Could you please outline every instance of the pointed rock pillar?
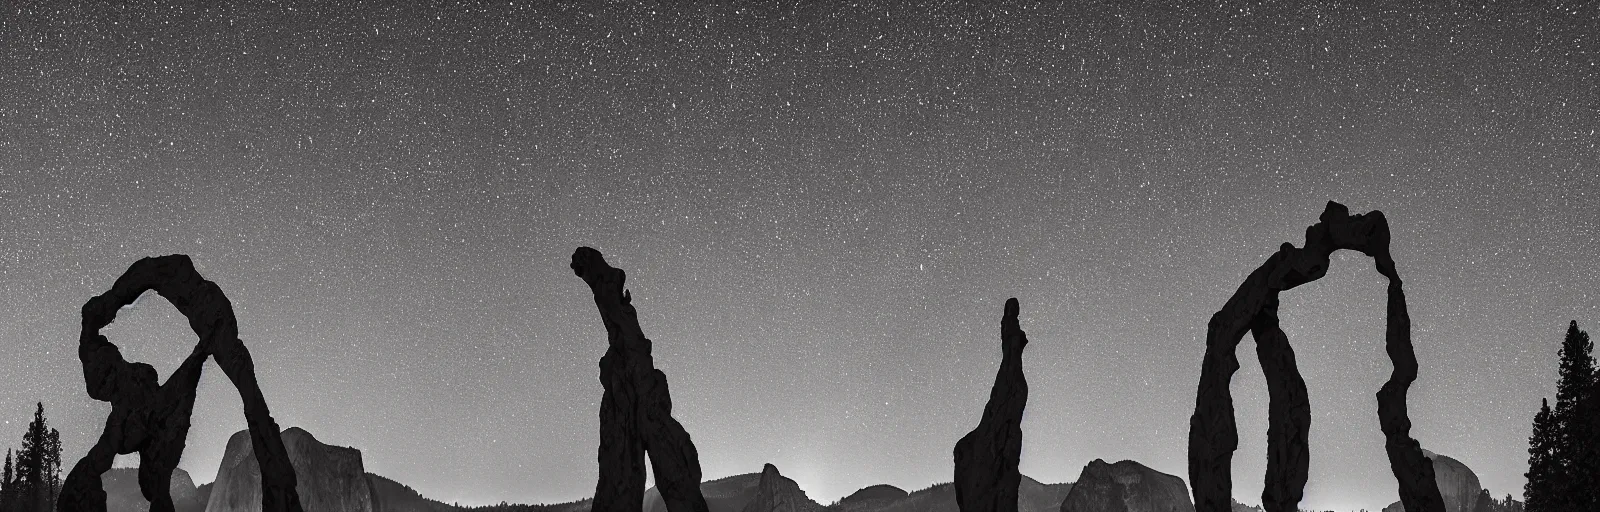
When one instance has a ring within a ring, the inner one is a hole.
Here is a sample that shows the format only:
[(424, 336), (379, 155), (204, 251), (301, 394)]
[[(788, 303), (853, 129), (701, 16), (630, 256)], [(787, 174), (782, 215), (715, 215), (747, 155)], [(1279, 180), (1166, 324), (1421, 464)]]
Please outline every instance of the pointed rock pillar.
[(957, 442), (954, 451), (954, 485), (958, 507), (963, 512), (1014, 512), (1018, 510), (1018, 493), (1021, 477), (1018, 467), (1022, 445), (1021, 423), (1028, 392), (1022, 364), (1022, 352), (1028, 341), (1018, 322), (1019, 306), (1017, 299), (1011, 298), (1006, 303), (1001, 323), (1002, 359), (990, 397), (978, 426)]
[(639, 512), (642, 508), (645, 486), (644, 458), (648, 451), (658, 487), (669, 512), (708, 512), (708, 506), (700, 490), (701, 470), (696, 449), (689, 434), (671, 415), (671, 400), (665, 375), (653, 367), (650, 340), (643, 335), (628, 291), (624, 288), (626, 273), (609, 265), (598, 250), (580, 246), (572, 256), (570, 268), (589, 285), (608, 335), (608, 349), (600, 361), (600, 379), (604, 389), (600, 410), (599, 476), (592, 508), (597, 511)]

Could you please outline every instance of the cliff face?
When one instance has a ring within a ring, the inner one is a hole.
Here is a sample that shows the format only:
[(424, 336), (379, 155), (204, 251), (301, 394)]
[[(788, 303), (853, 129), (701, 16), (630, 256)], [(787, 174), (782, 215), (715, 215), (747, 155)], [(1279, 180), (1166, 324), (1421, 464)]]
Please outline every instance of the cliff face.
[(1187, 487), (1181, 478), (1158, 472), (1133, 461), (1121, 461), (1111, 465), (1097, 459), (1085, 466), (1077, 482), (1073, 484), (1060, 508), (1060, 512), (1194, 512), (1195, 508), (1190, 500)]
[[(372, 493), (359, 450), (323, 444), (303, 429), (295, 427), (285, 430), (281, 436), (297, 478), (296, 489), (305, 512), (375, 512)], [(240, 431), (230, 438), (206, 508), (206, 512), (259, 512), (261, 508), (261, 473), (252, 450), (248, 431)]]
[[(115, 468), (101, 475), (102, 485), (106, 493), (106, 512), (146, 512), (150, 510), (150, 502), (144, 498), (139, 487), (137, 476), (138, 468)], [(169, 490), (176, 512), (204, 512), (206, 505), (205, 498), (194, 484), (189, 474), (181, 469), (174, 469), (169, 485)]]
[[(1432, 461), (1435, 479), (1440, 493), (1444, 500), (1444, 505), (1447, 512), (1475, 512), (1483, 489), (1480, 481), (1474, 471), (1464, 464), (1450, 457), (1424, 450), (1425, 456)], [(1384, 512), (1406, 512), (1400, 502), (1396, 502), (1384, 508)]]
[(1473, 512), (1477, 507), (1477, 502), (1483, 488), (1476, 474), (1464, 464), (1452, 458), (1426, 451), (1425, 454), (1433, 463), (1436, 481), (1448, 512)]
[(781, 475), (775, 466), (767, 463), (763, 469), (754, 499), (743, 508), (742, 512), (815, 512), (823, 509), (820, 505), (808, 498), (795, 481)]

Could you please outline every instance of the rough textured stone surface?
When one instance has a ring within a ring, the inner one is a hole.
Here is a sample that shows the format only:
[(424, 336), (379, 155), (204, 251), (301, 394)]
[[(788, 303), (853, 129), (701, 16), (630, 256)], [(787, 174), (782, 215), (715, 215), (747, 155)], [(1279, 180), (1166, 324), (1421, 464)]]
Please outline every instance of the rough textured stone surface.
[(1401, 283), (1389, 250), (1390, 230), (1381, 211), (1351, 216), (1345, 206), (1330, 201), (1316, 224), (1308, 228), (1303, 249), (1286, 243), (1251, 274), (1208, 323), (1206, 348), (1189, 435), (1189, 471), (1196, 507), (1203, 512), (1228, 512), (1231, 508), (1231, 457), (1237, 446), (1237, 432), (1229, 383), (1239, 365), (1234, 351), (1247, 330), (1253, 332), (1269, 390), (1268, 468), (1262, 499), (1266, 512), (1295, 512), (1307, 478), (1308, 460), (1309, 407), (1304, 386), (1285, 336), (1277, 326), (1278, 293), (1325, 276), (1331, 252), (1341, 249), (1357, 250), (1373, 258), (1378, 272), (1388, 278), (1386, 351), (1394, 367), (1390, 377), (1377, 394), (1379, 420), (1392, 470), (1398, 481), (1402, 501), (1409, 512), (1444, 512), (1444, 504), (1434, 480), (1433, 467), (1409, 432), (1411, 424), (1406, 412), (1406, 391), (1417, 376), (1418, 365), (1410, 338), (1410, 324)]
[[(1475, 472), (1464, 464), (1452, 458), (1424, 450), (1424, 455), (1432, 461), (1435, 473), (1435, 478), (1447, 512), (1474, 512), (1478, 510), (1478, 502), (1484, 491)], [(1402, 503), (1396, 502), (1384, 508), (1384, 512), (1405, 512)]]
[(1124, 460), (1111, 465), (1098, 458), (1085, 466), (1078, 479), (1072, 486), (1060, 507), (1060, 512), (1192, 512), (1196, 509), (1189, 499), (1188, 490), (1181, 478), (1156, 471), (1136, 462)]
[(807, 496), (795, 481), (781, 475), (775, 466), (767, 463), (762, 470), (755, 498), (743, 508), (741, 512), (815, 512), (821, 510), (821, 506)]
[[(354, 448), (326, 445), (301, 428), (293, 427), (282, 432), (281, 436), (298, 480), (296, 486), (301, 507), (307, 512), (375, 512), (371, 490), (360, 451)], [(261, 471), (250, 447), (250, 437), (247, 431), (239, 431), (230, 438), (217, 473), (206, 510), (210, 512), (259, 512), (261, 497)]]
[[(168, 482), (183, 453), (195, 397), (195, 389), (206, 357), (213, 357), (240, 393), (255, 452), (262, 459), (267, 490), (262, 496), (262, 509), (271, 512), (300, 512), (293, 473), (275, 424), (257, 383), (250, 354), (237, 335), (237, 322), (230, 303), (218, 286), (199, 275), (187, 255), (174, 255), (137, 260), (106, 293), (89, 300), (82, 308), (82, 327), (78, 350), (88, 393), (93, 399), (110, 402), (113, 408), (99, 440), (69, 472), (57, 503), (57, 511), (96, 512), (106, 511), (106, 498), (101, 479), (118, 454), (140, 453), (139, 484), (153, 512), (172, 512), (174, 508)], [(193, 352), (164, 383), (157, 384), (157, 374), (149, 364), (126, 362), (119, 349), (98, 332), (114, 320), (118, 310), (152, 289), (185, 315), (199, 340)]]
[[(102, 484), (107, 496), (106, 505), (108, 512), (149, 512), (151, 503), (143, 495), (138, 482), (139, 468), (114, 468), (101, 475)], [(189, 474), (181, 469), (175, 469), (170, 477), (169, 492), (177, 512), (204, 512), (206, 505), (205, 498), (193, 482)]]
[(570, 268), (590, 286), (608, 335), (609, 348), (599, 363), (604, 391), (600, 409), (599, 477), (593, 504), (594, 510), (633, 512), (641, 510), (645, 488), (644, 458), (647, 451), (660, 492), (668, 510), (674, 512), (708, 512), (708, 507), (700, 489), (701, 470), (696, 449), (688, 433), (671, 415), (671, 399), (665, 375), (653, 367), (650, 340), (643, 335), (629, 292), (625, 288), (626, 272), (609, 265), (597, 250), (581, 246), (573, 253)]
[(954, 483), (958, 507), (964, 512), (1014, 512), (1018, 510), (1018, 488), (1021, 477), (1018, 467), (1022, 445), (1021, 423), (1028, 391), (1022, 363), (1022, 353), (1028, 341), (1018, 322), (1019, 306), (1017, 299), (1011, 298), (1006, 302), (1001, 323), (1002, 359), (990, 396), (978, 426), (958, 441), (954, 449)]

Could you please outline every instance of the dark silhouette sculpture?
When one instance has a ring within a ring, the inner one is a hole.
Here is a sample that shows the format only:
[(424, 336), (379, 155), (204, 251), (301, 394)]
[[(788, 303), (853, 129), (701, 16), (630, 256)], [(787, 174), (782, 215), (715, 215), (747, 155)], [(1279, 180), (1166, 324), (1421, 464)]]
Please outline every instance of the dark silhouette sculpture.
[(1003, 356), (990, 397), (978, 426), (958, 441), (954, 449), (954, 483), (957, 505), (962, 512), (1016, 512), (1018, 508), (1018, 493), (1021, 477), (1018, 467), (1022, 445), (1021, 423), (1028, 392), (1022, 364), (1022, 352), (1028, 341), (1018, 322), (1019, 306), (1017, 299), (1011, 298), (1006, 302), (1001, 323), (1002, 352)]
[(599, 479), (593, 503), (593, 511), (641, 511), (645, 489), (644, 455), (648, 451), (658, 488), (670, 512), (708, 512), (708, 506), (700, 490), (701, 470), (696, 449), (688, 433), (671, 415), (671, 402), (666, 376), (653, 366), (650, 340), (643, 335), (628, 291), (624, 288), (626, 273), (609, 265), (597, 250), (581, 246), (573, 253), (570, 268), (590, 286), (608, 335), (609, 348), (599, 363), (604, 391), (600, 411)]
[(1208, 322), (1207, 343), (1189, 435), (1189, 474), (1196, 506), (1200, 512), (1230, 512), (1232, 454), (1237, 447), (1237, 432), (1229, 383), (1239, 365), (1234, 351), (1247, 329), (1253, 334), (1269, 390), (1268, 464), (1262, 500), (1266, 512), (1296, 512), (1308, 474), (1310, 410), (1304, 382), (1296, 368), (1293, 351), (1278, 324), (1278, 293), (1325, 276), (1331, 252), (1341, 249), (1357, 250), (1373, 258), (1378, 272), (1388, 278), (1386, 351), (1394, 367), (1390, 377), (1377, 394), (1379, 420), (1392, 472), (1398, 480), (1401, 500), (1408, 512), (1444, 512), (1444, 503), (1435, 481), (1434, 469), (1417, 442), (1409, 436), (1411, 424), (1406, 411), (1406, 392), (1417, 376), (1418, 364), (1410, 338), (1410, 323), (1401, 282), (1389, 251), (1390, 231), (1384, 215), (1377, 211), (1351, 216), (1345, 206), (1329, 201), (1318, 223), (1307, 229), (1305, 247), (1298, 249), (1287, 243), (1245, 279), (1237, 291)]
[[(199, 275), (187, 255), (170, 255), (136, 261), (105, 294), (90, 299), (82, 308), (82, 327), (78, 350), (89, 396), (113, 405), (100, 439), (70, 471), (62, 487), (56, 510), (62, 512), (105, 512), (107, 500), (100, 476), (110, 468), (117, 454), (140, 453), (138, 481), (152, 512), (173, 512), (168, 482), (182, 455), (195, 398), (195, 390), (206, 357), (213, 357), (240, 393), (256, 456), (260, 462), (263, 486), (262, 512), (299, 512), (303, 510), (296, 491), (296, 476), (256, 379), (252, 359), (237, 334), (237, 322), (230, 303), (218, 286)], [(199, 339), (195, 349), (165, 383), (158, 385), (156, 372), (149, 364), (128, 362), (99, 331), (114, 320), (118, 310), (153, 289), (184, 314)]]

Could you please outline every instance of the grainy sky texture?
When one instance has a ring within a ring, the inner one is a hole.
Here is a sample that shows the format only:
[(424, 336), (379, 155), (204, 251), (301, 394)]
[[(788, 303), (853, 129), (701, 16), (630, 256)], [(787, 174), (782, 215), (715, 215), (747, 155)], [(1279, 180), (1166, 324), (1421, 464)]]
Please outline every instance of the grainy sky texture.
[[(1410, 395), (1413, 434), (1427, 448), (1465, 461), (1496, 496), (1521, 494), (1531, 416), (1556, 384), (1556, 350), (1569, 320), (1593, 331), (1599, 323), (1600, 17), (1595, 3), (1499, 2), (1391, 10), (1331, 2), (1106, 5), (818, 3), (705, 6), (629, 2), (480, 4), (9, 1), (0, 13), (0, 410), (0, 441), (16, 446), (35, 401), (43, 401), (72, 461), (96, 438), (109, 407), (86, 396), (75, 351), (80, 306), (140, 257), (185, 252), (231, 297), (278, 421), (363, 450), (366, 467), (447, 502), (558, 502), (593, 493), (604, 330), (586, 287), (566, 266), (574, 247), (592, 245), (629, 273), (635, 303), (709, 478), (756, 471), (770, 461), (824, 504), (872, 483), (918, 489), (950, 478), (952, 444), (976, 424), (999, 360), (999, 319), (1005, 298), (1021, 299), (1029, 389), (1022, 472), (1045, 482), (1072, 481), (1087, 461), (1132, 459), (1186, 479), (1185, 449), (1207, 318), (1281, 242), (1299, 243), (1328, 199), (1388, 214), (1411, 308), (1421, 375)], [(1304, 507), (1375, 510), (1396, 499), (1372, 398), (1390, 370), (1382, 348), (1384, 282), (1363, 255), (1339, 253), (1327, 278), (1284, 294), (1283, 321), (1309, 386), (1313, 410), (1311, 478)], [(171, 372), (195, 340), (173, 307), (150, 295), (106, 331), (129, 357)], [(1247, 338), (1234, 386), (1243, 443), (1235, 458), (1235, 498), (1258, 504), (1265, 449), (1265, 387)], [(229, 434), (244, 427), (237, 393), (210, 363), (182, 468), (210, 482)]]

